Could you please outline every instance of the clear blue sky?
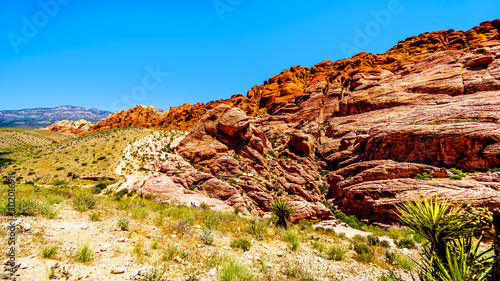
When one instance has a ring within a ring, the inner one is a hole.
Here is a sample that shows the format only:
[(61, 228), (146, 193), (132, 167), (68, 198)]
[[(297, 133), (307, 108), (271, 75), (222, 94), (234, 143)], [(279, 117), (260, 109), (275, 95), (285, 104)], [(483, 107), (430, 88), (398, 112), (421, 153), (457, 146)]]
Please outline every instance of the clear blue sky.
[[(311, 0), (307, 1), (281, 0), (194, 0), (190, 1), (68, 0), (0, 0), (0, 110), (73, 105), (110, 110), (122, 110), (139, 103), (167, 108), (185, 103), (207, 102), (240, 93), (244, 95), (253, 86), (294, 65), (310, 66), (325, 60), (337, 60), (352, 55), (341, 49), (347, 45), (372, 53), (382, 53), (402, 39), (428, 31), (453, 29), (466, 31), (482, 22), (500, 17), (500, 0), (450, 1), (410, 0), (358, 1)], [(370, 32), (367, 40), (356, 41), (356, 28)], [(157, 67), (161, 73), (155, 78), (148, 73), (155, 72)], [(381, 15), (378, 24), (373, 13)]]

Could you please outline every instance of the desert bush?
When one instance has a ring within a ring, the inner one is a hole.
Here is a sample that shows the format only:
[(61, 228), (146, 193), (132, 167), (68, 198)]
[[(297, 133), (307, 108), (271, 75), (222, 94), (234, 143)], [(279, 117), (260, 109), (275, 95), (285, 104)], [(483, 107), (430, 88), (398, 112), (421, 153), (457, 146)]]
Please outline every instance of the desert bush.
[(92, 260), (93, 258), (93, 251), (88, 242), (83, 244), (79, 245), (75, 253), (74, 254), (76, 261), (81, 262), (88, 262)]
[(241, 265), (240, 265), (233, 260), (228, 260), (230, 261), (226, 262), (224, 266), (223, 266), (219, 275), (220, 280), (225, 281), (233, 281), (239, 280), (243, 281), (252, 279), (252, 274), (249, 269)]
[(329, 259), (337, 261), (341, 261), (344, 258), (347, 251), (342, 246), (338, 245), (333, 245), (328, 249), (326, 253), (328, 258)]
[(145, 219), (149, 214), (146, 208), (140, 207), (138, 208), (134, 208), (131, 214), (131, 217), (134, 219)]
[(368, 235), (367, 238), (368, 243), (373, 246), (379, 246), (381, 242), (379, 237), (377, 236), (372, 235)]
[(42, 253), (42, 257), (45, 258), (49, 259), (54, 257), (56, 255), (59, 248), (59, 245), (55, 244), (51, 244), (53, 245), (48, 245), (43, 248)]
[(180, 234), (185, 234), (189, 232), (191, 228), (191, 222), (188, 220), (184, 219), (180, 219), (176, 224), (175, 226), (175, 230)]
[(9, 202), (7, 201), (0, 205), (0, 213), (4, 215), (13, 215), (9, 212), (13, 210), (14, 210), (15, 215), (18, 216), (33, 216), (37, 213), (39, 206), (38, 202), (35, 201), (30, 199), (19, 199), (15, 201), (15, 208), (10, 208), (9, 210)]
[(312, 231), (313, 229), (313, 222), (305, 219), (301, 219), (303, 220), (299, 220), (297, 224), (301, 230), (306, 231)]
[(117, 226), (120, 230), (124, 231), (128, 231), (129, 230), (129, 226), (130, 220), (128, 218), (124, 217), (117, 219)]
[(267, 229), (266, 224), (263, 220), (253, 219), (252, 219), (249, 224), (246, 228), (247, 232), (248, 232), (258, 240), (262, 240), (264, 236), (265, 233), (267, 233)]
[(287, 228), (287, 220), (290, 215), (294, 212), (294, 208), (289, 204), (289, 202), (284, 199), (280, 198), (276, 198), (272, 203), (271, 206), (271, 210), (278, 218), (276, 225), (285, 228)]
[(378, 278), (377, 281), (402, 281), (404, 280), (397, 276), (392, 272), (388, 272), (390, 273), (385, 273)]
[(101, 193), (103, 189), (107, 188), (107, 185), (104, 183), (100, 183), (98, 184), (92, 189), (92, 193), (96, 194), (100, 194)]
[(77, 211), (82, 211), (80, 212), (86, 211), (89, 209), (91, 209), (97, 205), (98, 201), (94, 194), (87, 193), (78, 193), (73, 199), (74, 206)]
[(213, 245), (214, 241), (214, 237), (213, 233), (211, 229), (205, 226), (204, 226), (200, 234), (200, 238), (205, 245)]
[(98, 212), (91, 212), (88, 214), (89, 220), (94, 221), (100, 221), (101, 219), (100, 214), (102, 213)]
[(395, 243), (399, 248), (403, 248), (414, 249), (415, 247), (415, 241), (411, 238), (403, 238), (401, 239)]
[(320, 253), (322, 253), (324, 249), (324, 244), (322, 243), (318, 240), (312, 240), (311, 242), (311, 246), (315, 249)]
[(421, 174), (417, 174), (414, 178), (418, 180), (428, 180), (432, 179), (432, 175), (431, 174), (426, 172), (422, 172)]
[(389, 248), (390, 246), (390, 245), (389, 241), (385, 240), (381, 240), (380, 245), (381, 246), (385, 248)]
[(49, 219), (52, 219), (56, 217), (59, 213), (60, 212), (50, 205), (46, 204), (42, 204), (44, 205), (39, 205), (39, 207), (38, 209), (42, 215)]
[(162, 261), (168, 261), (172, 260), (177, 256), (179, 255), (179, 249), (178, 247), (170, 246), (166, 248), (165, 248), (163, 252), (163, 254), (161, 258)]
[(244, 238), (236, 238), (231, 241), (230, 246), (234, 249), (240, 249), (244, 251), (248, 251), (249, 250), (251, 246), (251, 242), (248, 239)]
[(357, 258), (361, 261), (364, 262), (371, 262), (374, 258), (374, 251), (368, 245), (361, 243), (359, 244), (354, 244), (354, 249), (357, 254), (358, 254)]
[(339, 210), (335, 210), (334, 212), (334, 216), (339, 220), (345, 223), (351, 227), (356, 229), (361, 230), (366, 226), (366, 224), (362, 222), (355, 216), (354, 215), (348, 216), (346, 214)]
[(288, 231), (285, 236), (285, 240), (289, 242), (289, 246), (292, 251), (296, 251), (298, 248), (300, 244), (299, 237), (294, 232)]
[(141, 276), (139, 280), (142, 281), (162, 281), (166, 271), (165, 267), (154, 265), (152, 266), (147, 266), (145, 271)]

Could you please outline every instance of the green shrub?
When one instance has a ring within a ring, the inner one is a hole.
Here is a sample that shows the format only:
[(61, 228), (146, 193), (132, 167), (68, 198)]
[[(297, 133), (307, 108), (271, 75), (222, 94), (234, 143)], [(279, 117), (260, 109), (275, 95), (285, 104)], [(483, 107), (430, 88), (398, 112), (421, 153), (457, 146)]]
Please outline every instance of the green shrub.
[(176, 231), (180, 234), (185, 234), (190, 232), (191, 226), (191, 221), (186, 219), (183, 219), (183, 218), (179, 220), (175, 226)]
[(19, 199), (15, 201), (15, 208), (12, 208), (12, 205), (10, 206), (11, 208), (9, 209), (8, 201), (6, 201), (1, 205), (0, 206), (0, 212), (4, 215), (13, 215), (9, 212), (13, 210), (14, 210), (16, 216), (34, 216), (38, 210), (39, 206), (39, 205), (36, 201), (29, 199)]
[(154, 265), (152, 266), (148, 266), (143, 274), (139, 280), (142, 281), (162, 281), (166, 271), (165, 267), (163, 267)]
[(45, 258), (49, 259), (55, 256), (56, 255), (59, 248), (59, 246), (55, 244), (51, 245), (48, 245), (43, 248), (42, 253), (42, 257)]
[(121, 191), (116, 192), (114, 196), (116, 200), (119, 200), (124, 197), (122, 196), (128, 195), (128, 189), (124, 188), (124, 189), (119, 190)]
[(395, 259), (398, 264), (403, 268), (409, 271), (412, 271), (414, 266), (413, 262), (408, 256), (400, 254), (396, 254)]
[(365, 262), (369, 262), (373, 261), (374, 257), (374, 251), (368, 245), (364, 244), (354, 244), (354, 248), (355, 252), (359, 255), (357, 257), (360, 261)]
[(179, 248), (177, 247), (169, 246), (168, 248), (164, 249), (163, 254), (161, 258), (162, 261), (169, 261), (174, 259), (175, 257), (179, 255)]
[(123, 231), (127, 231), (129, 230), (129, 226), (130, 220), (128, 218), (124, 217), (117, 219), (117, 225), (119, 229)]
[(290, 244), (289, 246), (292, 251), (296, 251), (298, 248), (300, 244), (299, 237), (293, 232), (288, 232), (285, 236), (286, 242), (287, 240)]
[(318, 187), (321, 193), (323, 193), (329, 189), (329, 185), (325, 184), (320, 184), (322, 185), (318, 185)]
[(381, 242), (379, 237), (377, 236), (372, 235), (368, 235), (367, 238), (369, 244), (373, 246), (379, 246)]
[(396, 245), (400, 248), (404, 248), (413, 249), (415, 248), (415, 241), (411, 238), (403, 238), (398, 241), (397, 241)]
[(385, 273), (378, 278), (377, 281), (402, 281), (404, 280), (399, 277), (398, 277), (392, 272), (388, 273)]
[(385, 248), (389, 248), (390, 246), (390, 245), (389, 241), (385, 240), (381, 240), (380, 245), (381, 246)]
[(385, 252), (385, 256), (388, 263), (390, 264), (394, 264), (396, 261), (396, 253), (394, 251), (386, 250)]
[(92, 249), (88, 243), (84, 243), (84, 244), (78, 246), (78, 247), (74, 255), (75, 259), (79, 262), (88, 262), (92, 260), (93, 258), (93, 253)]
[(200, 238), (205, 245), (213, 245), (214, 241), (214, 236), (211, 229), (205, 226), (204, 226), (200, 235)]
[(365, 236), (358, 234), (357, 234), (352, 237), (353, 244), (358, 244), (363, 242), (367, 242), (367, 238)]
[(137, 218), (141, 219), (145, 219), (149, 214), (147, 210), (146, 209), (142, 207), (139, 207), (132, 210), (131, 216), (133, 219), (137, 219)]
[(96, 159), (99, 161), (104, 160), (107, 158), (104, 156), (102, 156)]
[(251, 246), (251, 242), (248, 239), (244, 238), (236, 238), (231, 241), (230, 246), (234, 249), (240, 249), (244, 251), (248, 251), (249, 250)]
[(62, 167), (58, 167), (57, 166), (56, 171), (64, 170), (66, 168)]
[(79, 193), (74, 197), (73, 198), (73, 202), (76, 210), (82, 212), (92, 208), (96, 206), (98, 202), (96, 197), (92, 194), (88, 193)]
[(237, 281), (242, 280), (240, 281), (250, 280), (252, 279), (252, 275), (250, 271), (246, 268), (238, 264), (235, 261), (231, 260), (228, 262), (223, 266), (219, 275), (220, 280), (225, 281)]
[(246, 228), (247, 232), (248, 232), (258, 240), (262, 240), (264, 236), (267, 231), (266, 223), (262, 220), (255, 219), (251, 220), (249, 225)]
[(341, 261), (345, 257), (346, 251), (342, 246), (338, 245), (333, 245), (333, 246), (329, 248), (326, 254), (327, 254), (328, 258), (329, 259), (337, 261)]
[(205, 221), (205, 225), (209, 228), (212, 229), (216, 229), (220, 226), (221, 220), (220, 215), (210, 210), (206, 210), (202, 215)]
[(366, 224), (362, 222), (355, 216), (354, 215), (348, 216), (340, 210), (335, 210), (334, 212), (334, 216), (339, 220), (345, 223), (351, 227), (356, 229), (361, 230), (366, 226)]
[(303, 219), (301, 220), (299, 220), (297, 224), (301, 230), (306, 231), (312, 231), (313, 229), (313, 222), (309, 220)]
[(312, 240), (311, 242), (311, 246), (315, 249), (320, 253), (322, 253), (324, 249), (324, 244), (322, 243), (318, 240)]
[(65, 199), (64, 197), (56, 195), (57, 196), (47, 196), (45, 200), (47, 204), (51, 205), (55, 204), (59, 204), (63, 202)]
[(417, 174), (414, 178), (418, 180), (428, 180), (432, 179), (432, 175), (430, 173), (424, 172), (420, 174)]
[(50, 205), (46, 204), (42, 205), (40, 205), (38, 209), (42, 215), (49, 219), (52, 219), (56, 217), (59, 213), (59, 211), (54, 208)]
[(100, 194), (101, 193), (103, 189), (107, 188), (107, 185), (104, 183), (100, 183), (98, 184), (92, 189), (92, 193), (96, 194)]
[(90, 212), (88, 215), (90, 220), (93, 221), (99, 221), (101, 220), (100, 213), (101, 212)]

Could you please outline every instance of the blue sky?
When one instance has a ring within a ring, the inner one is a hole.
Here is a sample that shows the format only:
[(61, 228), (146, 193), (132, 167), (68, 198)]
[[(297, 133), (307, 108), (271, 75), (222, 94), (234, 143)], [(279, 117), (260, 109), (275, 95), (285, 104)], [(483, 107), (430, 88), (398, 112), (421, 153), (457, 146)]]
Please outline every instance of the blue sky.
[[(164, 1), (89, 0), (1, 0), (0, 5), (0, 110), (75, 105), (113, 111), (126, 109), (137, 104), (152, 105), (166, 109), (186, 103), (204, 102), (229, 97), (234, 94), (245, 94), (251, 87), (294, 65), (310, 66), (325, 60), (338, 60), (352, 55), (347, 48), (380, 54), (407, 37), (429, 31), (453, 29), (466, 31), (482, 22), (500, 17), (500, 0), (457, 1), (398, 0), (370, 1), (344, 1), (322, 0), (305, 1), (223, 0)], [(360, 40), (359, 29), (366, 36)]]

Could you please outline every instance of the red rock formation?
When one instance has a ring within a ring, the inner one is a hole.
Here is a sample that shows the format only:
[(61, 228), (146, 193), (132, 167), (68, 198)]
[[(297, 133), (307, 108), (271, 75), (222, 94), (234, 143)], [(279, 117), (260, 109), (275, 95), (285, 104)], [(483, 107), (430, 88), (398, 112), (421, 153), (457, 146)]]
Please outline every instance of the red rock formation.
[[(457, 31), (451, 30), (425, 33), (405, 39), (383, 54), (374, 55), (366, 53), (360, 53), (348, 59), (340, 60), (336, 62), (326, 61), (311, 67), (294, 66), (272, 77), (262, 85), (255, 85), (245, 96), (237, 95), (225, 100), (219, 100), (205, 104), (199, 103), (193, 105), (187, 104), (172, 108), (161, 115), (149, 109), (135, 107), (127, 111), (117, 113), (99, 122), (87, 131), (79, 132), (83, 134), (113, 128), (131, 126), (142, 126), (154, 128), (186, 130), (192, 127), (206, 111), (222, 104), (240, 108), (249, 116), (255, 116), (267, 113), (277, 115), (282, 119), (296, 122), (305, 118), (321, 123), (328, 120), (332, 116), (341, 116), (404, 104), (432, 99), (432, 95), (443, 93), (455, 95), (477, 92), (493, 86), (499, 89), (498, 79), (500, 72), (488, 72), (485, 68), (495, 63), (496, 54), (489, 52), (483, 48), (500, 40), (500, 19), (483, 23), (468, 31)], [(394, 80), (397, 87), (381, 88), (379, 84), (388, 82)], [(474, 71), (461, 78), (461, 71), (465, 67), (480, 71)], [(451, 62), (456, 62), (460, 59), (466, 64), (447, 66)], [(417, 74), (435, 66), (440, 66), (422, 75)], [(405, 77), (406, 83), (396, 82), (409, 74), (416, 74)], [(63, 130), (54, 125), (51, 130)], [(448, 51), (448, 55), (437, 54), (443, 51)], [(413, 101), (417, 95), (419, 101)]]
[[(475, 206), (500, 207), (500, 188), (496, 175), (485, 173), (469, 176), (461, 180), (450, 180), (450, 168), (484, 172), (500, 165), (500, 20), (493, 20), (467, 31), (440, 31), (407, 38), (382, 55), (360, 53), (351, 58), (335, 62), (325, 61), (310, 68), (295, 66), (252, 88), (245, 97), (240, 95), (206, 104), (184, 105), (159, 114), (151, 108), (139, 107), (115, 114), (93, 126), (85, 133), (124, 126), (140, 126), (171, 129), (191, 129), (189, 134), (175, 146), (176, 152), (203, 172), (198, 171), (186, 162), (178, 169), (165, 162), (161, 169), (175, 182), (185, 188), (195, 185), (197, 191), (247, 213), (261, 215), (268, 211), (272, 197), (283, 196), (292, 202), (298, 211), (292, 219), (329, 217), (332, 213), (317, 202), (322, 199), (335, 203), (345, 212), (374, 220), (395, 220), (394, 206), (408, 199), (430, 196), (449, 198), (455, 203), (469, 203)], [(413, 178), (425, 171), (435, 178), (424, 182)], [(327, 168), (331, 173), (326, 186)]]

